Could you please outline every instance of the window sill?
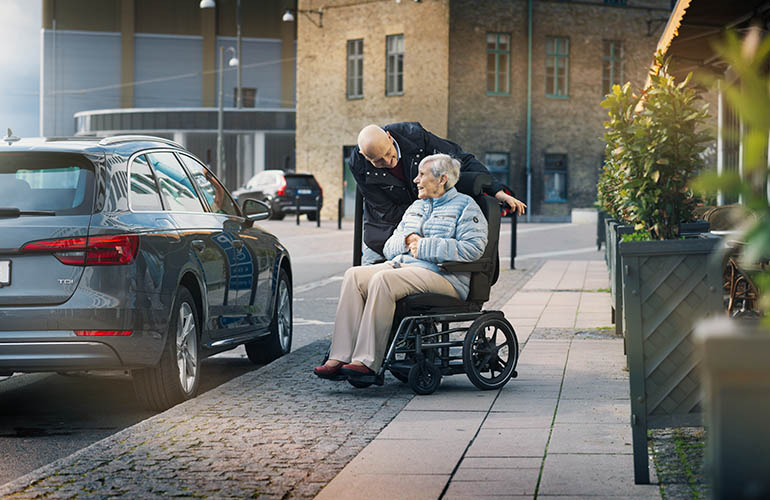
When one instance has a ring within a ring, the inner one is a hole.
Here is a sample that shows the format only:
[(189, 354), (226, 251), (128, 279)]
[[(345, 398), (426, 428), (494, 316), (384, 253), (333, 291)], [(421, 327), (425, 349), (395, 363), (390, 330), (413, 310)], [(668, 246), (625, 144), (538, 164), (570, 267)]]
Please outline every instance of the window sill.
[(570, 97), (567, 95), (553, 95), (545, 94), (545, 97), (549, 99), (567, 100)]
[(387, 93), (386, 92), (385, 97), (399, 97), (404, 95), (404, 93), (402, 92), (398, 93)]
[(556, 204), (567, 204), (568, 202), (568, 200), (563, 200), (560, 199), (556, 200), (543, 200), (543, 203)]
[(488, 96), (510, 96), (510, 92), (493, 92), (487, 91), (486, 94)]
[(364, 96), (346, 96), (346, 97), (348, 101), (363, 100), (364, 98)]

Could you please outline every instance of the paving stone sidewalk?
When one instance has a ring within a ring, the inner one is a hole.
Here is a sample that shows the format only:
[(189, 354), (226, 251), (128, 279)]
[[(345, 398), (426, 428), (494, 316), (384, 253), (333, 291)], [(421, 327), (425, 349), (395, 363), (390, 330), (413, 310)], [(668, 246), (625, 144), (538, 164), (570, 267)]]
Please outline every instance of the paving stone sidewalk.
[[(357, 391), (347, 384), (335, 384), (315, 378), (310, 369), (320, 362), (328, 347), (328, 341), (318, 341), (302, 348), (260, 369), (238, 377), (196, 398), (121, 431), (70, 456), (57, 461), (0, 487), (0, 497), (12, 499), (54, 498), (58, 499), (123, 498), (128, 499), (177, 498), (312, 498), (330, 481), (396, 416), (413, 397), (411, 389), (388, 376), (384, 386)], [(500, 307), (538, 270), (543, 262), (530, 262), (525, 269), (503, 271), (489, 303), (489, 308)]]

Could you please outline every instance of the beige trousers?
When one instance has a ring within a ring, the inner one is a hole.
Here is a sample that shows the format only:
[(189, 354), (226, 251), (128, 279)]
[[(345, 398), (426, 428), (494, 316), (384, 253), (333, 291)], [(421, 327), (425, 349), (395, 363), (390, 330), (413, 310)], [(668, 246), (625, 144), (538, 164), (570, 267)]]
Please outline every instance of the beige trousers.
[(330, 358), (347, 363), (355, 361), (360, 362), (375, 371), (379, 370), (385, 356), (397, 300), (415, 293), (430, 292), (458, 297), (456, 290), (449, 281), (437, 273), (415, 265), (408, 265), (395, 268), (391, 261), (369, 266), (350, 267), (345, 273), (337, 311), (330, 353)]

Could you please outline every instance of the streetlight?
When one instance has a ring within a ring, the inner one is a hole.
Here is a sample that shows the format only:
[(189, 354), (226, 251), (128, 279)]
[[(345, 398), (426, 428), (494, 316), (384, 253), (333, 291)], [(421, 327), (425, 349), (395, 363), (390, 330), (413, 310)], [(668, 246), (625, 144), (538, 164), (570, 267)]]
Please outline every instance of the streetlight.
[(233, 66), (233, 61), (238, 62), (235, 56), (235, 49), (232, 47), (225, 48), (221, 45), (219, 49), (218, 74), (218, 115), (217, 138), (217, 158), (216, 175), (220, 178), (225, 175), (225, 165), (226, 161), (223, 143), (223, 112), (224, 108), (223, 101), (223, 64), (225, 56), (225, 52), (233, 51), (233, 56), (230, 60), (229, 65)]
[[(242, 48), (241, 35), (241, 0), (236, 0), (236, 42), (237, 48), (236, 55), (228, 61), (230, 66), (237, 66), (237, 79), (236, 102), (236, 108), (242, 108), (242, 96), (241, 55)], [(201, 0), (198, 7), (202, 9), (217, 7), (214, 0)]]
[[(315, 10), (309, 9), (286, 9), (282, 17), (282, 22), (295, 22), (295, 13), (299, 14), (303, 14), (315, 25), (320, 28), (323, 28), (323, 10), (319, 8), (320, 9)], [(318, 21), (317, 21), (310, 15), (318, 15)]]

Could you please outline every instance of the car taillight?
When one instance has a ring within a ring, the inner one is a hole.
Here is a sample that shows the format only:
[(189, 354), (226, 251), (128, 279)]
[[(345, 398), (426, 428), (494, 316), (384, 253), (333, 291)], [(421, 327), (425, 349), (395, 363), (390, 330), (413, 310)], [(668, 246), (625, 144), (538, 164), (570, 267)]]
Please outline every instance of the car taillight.
[(92, 265), (120, 265), (132, 263), (137, 255), (139, 246), (139, 236), (132, 234), (127, 235), (118, 235), (96, 236), (56, 239), (31, 242), (26, 244), (21, 248), (21, 252), (42, 252), (51, 253), (64, 264), (85, 266)]
[(285, 191), (287, 184), (285, 177), (281, 179), (281, 185), (277, 191), (276, 192), (276, 196), (283, 196), (286, 194)]
[(134, 332), (123, 330), (75, 330), (75, 334), (78, 336), (129, 336)]

